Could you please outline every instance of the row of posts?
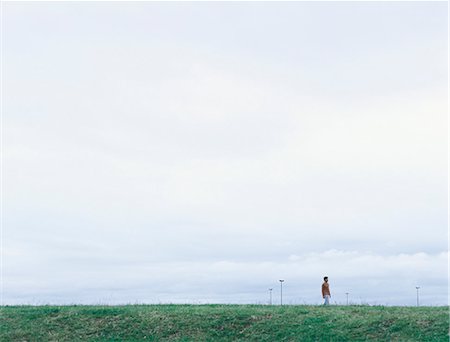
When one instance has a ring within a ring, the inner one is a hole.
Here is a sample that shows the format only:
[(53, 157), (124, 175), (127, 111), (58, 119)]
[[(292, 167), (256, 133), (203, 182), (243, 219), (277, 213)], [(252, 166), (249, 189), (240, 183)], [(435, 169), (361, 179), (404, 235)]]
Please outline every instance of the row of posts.
[[(283, 305), (283, 285), (284, 279), (281, 279), (279, 280), (280, 284), (280, 304)], [(270, 294), (269, 304), (272, 305), (272, 294), (273, 288), (269, 288), (269, 296)], [(419, 306), (419, 291), (420, 287), (418, 286), (416, 286), (417, 294), (417, 306)], [(346, 292), (346, 305), (349, 305), (349, 292)]]
[[(280, 295), (281, 293), (280, 302), (282, 306), (283, 304), (283, 284), (284, 280), (282, 279), (280, 279), (279, 282), (280, 282), (281, 290)], [(269, 288), (269, 292), (270, 296), (269, 304), (272, 305), (272, 292), (273, 288)]]

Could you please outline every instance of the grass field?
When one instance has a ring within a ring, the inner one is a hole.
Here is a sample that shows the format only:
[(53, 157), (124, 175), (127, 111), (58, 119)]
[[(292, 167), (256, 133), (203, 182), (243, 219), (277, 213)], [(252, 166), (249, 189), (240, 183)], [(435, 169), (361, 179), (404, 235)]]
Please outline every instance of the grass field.
[(0, 308), (0, 341), (367, 341), (449, 341), (449, 314), (448, 307), (396, 307), (370, 306), (285, 306), (239, 305), (130, 305), (124, 306), (10, 306)]

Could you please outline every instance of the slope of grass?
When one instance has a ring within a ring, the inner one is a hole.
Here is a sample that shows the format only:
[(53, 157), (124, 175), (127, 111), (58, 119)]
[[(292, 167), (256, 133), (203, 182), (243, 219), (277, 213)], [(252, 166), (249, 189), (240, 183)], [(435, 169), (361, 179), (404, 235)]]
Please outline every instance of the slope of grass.
[(0, 341), (7, 341), (369, 341), (449, 341), (449, 314), (448, 307), (424, 307), (342, 306), (284, 306), (238, 305), (130, 305), (126, 306), (10, 306), (0, 308)]

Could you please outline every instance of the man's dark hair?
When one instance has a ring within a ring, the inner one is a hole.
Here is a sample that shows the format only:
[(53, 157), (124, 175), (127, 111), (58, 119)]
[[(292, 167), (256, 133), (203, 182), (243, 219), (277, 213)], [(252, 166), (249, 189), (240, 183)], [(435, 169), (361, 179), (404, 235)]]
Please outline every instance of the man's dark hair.
[(325, 276), (324, 279), (324, 281), (328, 279), (328, 276)]

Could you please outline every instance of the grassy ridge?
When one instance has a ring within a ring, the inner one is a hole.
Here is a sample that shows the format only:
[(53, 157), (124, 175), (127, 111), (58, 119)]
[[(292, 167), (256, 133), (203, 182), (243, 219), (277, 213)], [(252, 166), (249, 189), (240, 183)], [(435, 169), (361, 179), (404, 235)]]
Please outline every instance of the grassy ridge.
[(427, 307), (337, 306), (285, 306), (239, 305), (131, 305), (127, 306), (18, 306), (4, 307), (0, 309), (0, 341), (7, 341), (363, 341), (367, 340), (380, 341), (449, 341), (449, 314), (448, 307)]

